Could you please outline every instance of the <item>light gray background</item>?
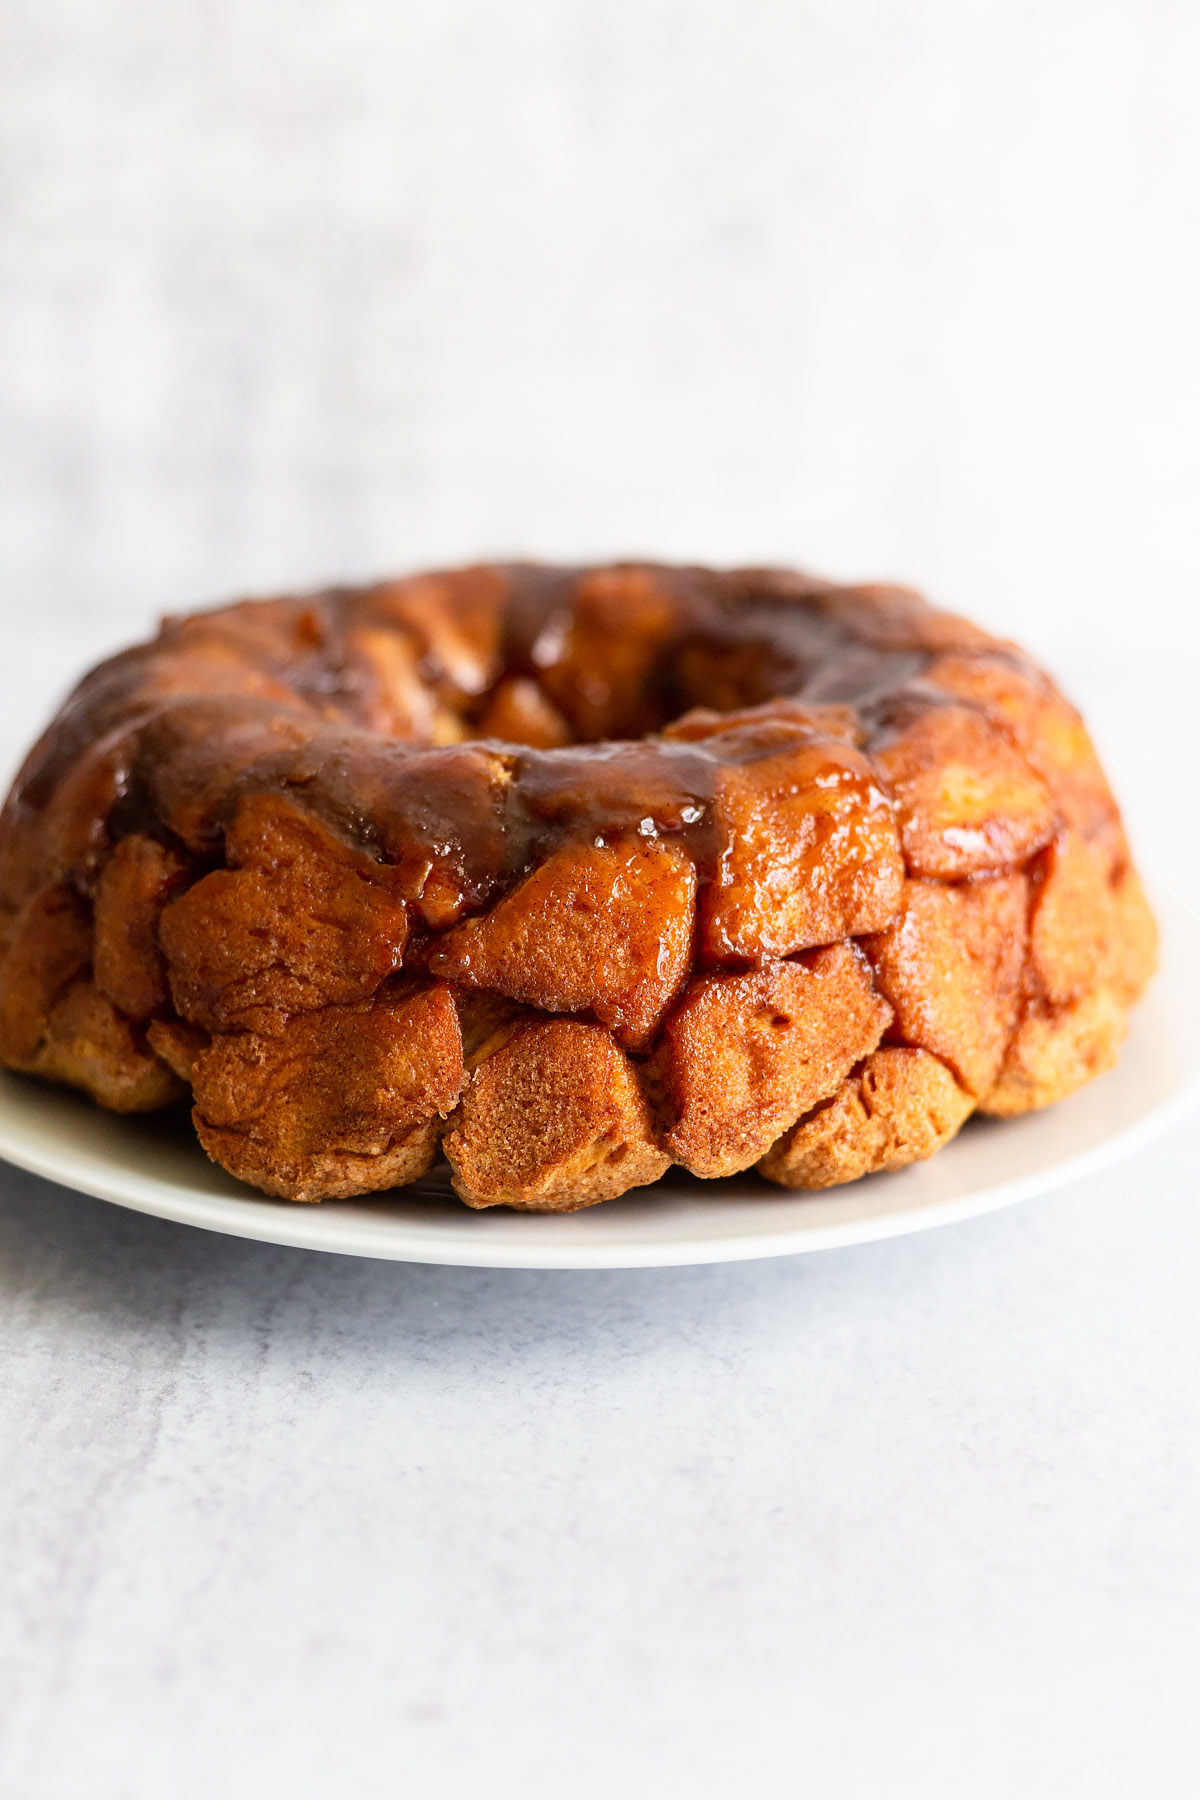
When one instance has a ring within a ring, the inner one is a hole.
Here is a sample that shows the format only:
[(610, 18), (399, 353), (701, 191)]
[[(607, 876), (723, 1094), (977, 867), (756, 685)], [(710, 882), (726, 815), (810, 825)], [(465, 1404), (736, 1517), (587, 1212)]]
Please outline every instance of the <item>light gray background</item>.
[[(1195, 724), (1200, 273), (1200, 11), (1186, 1), (444, 0), (9, 1), (0, 18), (0, 760), (8, 767), (70, 677), (169, 607), (492, 552), (790, 559), (839, 574), (897, 574), (1037, 647), (1086, 706), (1157, 879), (1196, 890)], [(617, 1800), (648, 1794), (984, 1799), (1192, 1795), (1200, 1782), (1192, 1692), (1200, 1645), (1200, 1239), (1193, 1121), (1133, 1164), (1015, 1212), (905, 1243), (753, 1267), (579, 1277), (379, 1267), (207, 1238), (1, 1174), (0, 1789), (12, 1800), (188, 1800), (390, 1794)]]

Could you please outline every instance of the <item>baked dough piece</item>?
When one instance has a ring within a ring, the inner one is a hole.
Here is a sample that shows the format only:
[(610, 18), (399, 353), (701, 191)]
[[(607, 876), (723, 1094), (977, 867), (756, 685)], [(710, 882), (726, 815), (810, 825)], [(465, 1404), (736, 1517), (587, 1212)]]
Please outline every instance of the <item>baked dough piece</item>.
[(851, 946), (837, 945), (796, 961), (779, 962), (742, 976), (703, 976), (694, 980), (667, 1026), (657, 1071), (669, 1123), (662, 1140), (674, 1159), (702, 1177), (725, 1176), (754, 1165), (789, 1123), (835, 1089), (849, 1068), (876, 1045), (893, 1014), (875, 991), (865, 959)]
[(691, 861), (674, 845), (636, 840), (571, 846), (555, 853), (480, 919), (467, 920), (444, 935), (428, 961), (433, 971), (459, 983), (490, 990), (544, 1010), (565, 1013), (590, 1012), (629, 1048), (644, 1044), (681, 988), (691, 963), (697, 877)]
[(1080, 715), (1055, 688), (1048, 677), (1012, 646), (992, 645), (973, 655), (953, 654), (936, 659), (926, 674), (929, 684), (968, 701), (1005, 734), (1031, 770), (1046, 784), (1065, 827), (1088, 838), (1112, 827), (1118, 816), (1115, 802)]
[(260, 1018), (258, 1029), (204, 1037), (185, 1027), (151, 1025), (151, 1043), (192, 1082), (196, 1132), (209, 1155), (233, 1174), (268, 1193), (300, 1201), (344, 1197), (396, 1187), (425, 1173), (433, 1163), (443, 1121), (456, 1105), (463, 1085), (463, 1059), (457, 1014), (448, 988), (439, 983), (418, 990), (390, 989), (363, 1003)]
[(465, 1096), (443, 1143), (457, 1194), (476, 1209), (503, 1204), (520, 1210), (565, 1211), (598, 1203), (659, 1178), (671, 1160), (654, 1141), (650, 1113), (631, 1064), (601, 1026), (564, 1019), (526, 1019), (491, 1042), (476, 1062)]
[(0, 1061), (11, 1068), (80, 1088), (109, 1110), (120, 1113), (152, 1112), (181, 1097), (184, 1089), (155, 1056), (136, 1025), (121, 1013), (90, 978), (93, 938), (88, 909), (77, 893), (61, 883), (37, 891), (14, 921), (0, 967)]
[(844, 1080), (834, 1095), (799, 1121), (756, 1166), (765, 1177), (787, 1188), (822, 1189), (929, 1158), (955, 1134), (974, 1108), (973, 1098), (961, 1087), (947, 1066), (927, 1051), (905, 1047), (884, 1047), (874, 1052)]
[(159, 932), (169, 972), (171, 994), (181, 1019), (214, 1031), (258, 1027), (275, 1016), (365, 1000), (400, 969), (409, 928), (400, 872), (347, 845), (316, 818), (281, 796), (259, 793), (241, 802), (226, 836), (227, 867), (208, 874), (162, 911)]
[(978, 1096), (990, 1088), (1000, 1067), (1017, 1016), (1025, 951), (1028, 892), (1024, 876), (1011, 874), (950, 885), (925, 880), (907, 882), (895, 924), (864, 942), (880, 990), (895, 1011), (895, 1036), (944, 1059), (966, 1090)]
[(896, 805), (905, 860), (913, 875), (951, 881), (1019, 865), (1050, 841), (1057, 826), (1057, 812), (1046, 785), (997, 727), (978, 711), (966, 706), (939, 705), (919, 709), (891, 741), (877, 748), (876, 761), (889, 781)]
[(187, 861), (173, 849), (150, 837), (134, 834), (118, 841), (96, 884), (94, 968), (96, 984), (117, 1009), (130, 1019), (142, 1022), (167, 1012), (170, 1002), (166, 960), (157, 937), (164, 905), (187, 879)]
[(36, 890), (16, 915), (8, 931), (0, 977), (0, 1055), (7, 1067), (29, 1071), (44, 1043), (49, 1017), (56, 1003), (71, 985), (88, 973), (92, 957), (92, 930), (87, 905), (71, 887), (59, 881)]
[(1004, 1116), (1053, 1103), (1113, 1065), (1125, 1034), (1128, 1009), (1152, 975), (1158, 946), (1155, 925), (1121, 833), (1109, 831), (1090, 841), (1065, 830), (1042, 858), (1036, 873), (1020, 1014), (995, 1080), (981, 1099), (981, 1110)]
[(700, 899), (701, 950), (710, 964), (726, 965), (786, 956), (884, 926), (895, 914), (905, 873), (893, 808), (865, 755), (842, 735), (834, 735), (828, 713), (770, 706), (721, 719), (709, 713), (688, 715), (664, 734), (668, 739), (702, 743), (721, 766), (712, 803), (717, 842), (715, 876)]

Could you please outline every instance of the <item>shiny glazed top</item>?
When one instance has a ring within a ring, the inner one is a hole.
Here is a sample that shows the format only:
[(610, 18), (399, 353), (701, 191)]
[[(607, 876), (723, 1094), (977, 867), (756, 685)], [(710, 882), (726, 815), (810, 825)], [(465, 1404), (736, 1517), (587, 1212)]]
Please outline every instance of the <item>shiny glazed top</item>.
[[(1116, 817), (1095, 760), (1066, 742), (1074, 714), (1020, 652), (899, 587), (843, 587), (779, 570), (726, 571), (625, 564), (592, 570), (490, 565), (304, 597), (249, 602), (165, 622), (157, 639), (106, 662), (84, 680), (28, 759), (0, 820), (0, 910), (10, 917), (47, 881), (66, 878), (86, 894), (115, 842), (135, 832), (169, 842), (197, 872), (222, 864), (226, 830), (247, 795), (281, 792), (399, 872), (401, 896), (412, 906), (411, 961), (431, 935), (482, 909), (564, 844), (670, 840), (687, 854), (703, 887), (720, 892), (732, 844), (745, 860), (767, 797), (775, 838), (792, 799), (792, 876), (818, 889), (826, 869), (867, 882), (900, 842), (910, 873), (955, 880), (1011, 866), (1047, 843), (1063, 817), (1087, 832)], [(905, 794), (931, 762), (928, 741), (978, 725), (1005, 754), (1026, 753), (1019, 722), (1033, 704), (1063, 712), (1061, 766), (1028, 776), (1052, 794), (1019, 846), (997, 840), (974, 756), (972, 782), (939, 814), (926, 793), (907, 830)], [(709, 904), (697, 953), (709, 965), (742, 966), (805, 947)], [(1005, 710), (1005, 693), (1020, 689), (1022, 708)], [(838, 916), (853, 931), (853, 904)]]

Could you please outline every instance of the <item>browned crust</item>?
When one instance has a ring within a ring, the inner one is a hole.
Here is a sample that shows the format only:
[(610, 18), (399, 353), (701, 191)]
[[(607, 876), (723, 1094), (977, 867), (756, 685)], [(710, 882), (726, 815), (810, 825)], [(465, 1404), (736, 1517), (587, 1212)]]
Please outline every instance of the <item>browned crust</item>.
[(455, 982), (491, 990), (548, 1012), (592, 1014), (630, 1048), (645, 1044), (682, 986), (691, 964), (697, 875), (688, 857), (670, 844), (632, 842), (570, 846), (555, 853), (482, 918), (467, 921), (443, 935), (429, 961), (431, 970)]
[(1018, 1013), (1026, 938), (1027, 882), (1021, 874), (949, 885), (928, 881), (909, 881), (895, 925), (864, 942), (879, 988), (895, 1011), (895, 1037), (945, 1060), (967, 1091), (979, 1095), (989, 1088), (999, 1068)]
[(981, 1111), (1005, 1116), (1052, 1104), (1114, 1065), (1127, 1028), (1128, 1009), (1139, 998), (1153, 973), (1157, 956), (1157, 929), (1121, 833), (1110, 829), (1089, 840), (1064, 830), (1045, 854), (1034, 873), (1028, 953), (1023, 973), (1023, 992), (1018, 1021), (995, 1079), (980, 1100)]
[(97, 881), (94, 908), (94, 973), (96, 984), (118, 1010), (132, 1020), (145, 1021), (169, 1009), (170, 1000), (166, 961), (158, 939), (160, 919), (167, 901), (183, 883), (187, 874), (187, 861), (176, 851), (148, 836), (134, 834), (119, 841)]
[(229, 866), (206, 876), (162, 912), (160, 930), (174, 1003), (181, 1018), (210, 1030), (271, 1029), (277, 1016), (332, 1005), (349, 1005), (367, 998), (401, 967), (409, 920), (398, 871), (350, 848), (309, 813), (278, 795), (249, 796), (239, 807), (225, 839)]
[(89, 977), (94, 933), (88, 907), (78, 894), (60, 882), (38, 891), (16, 917), (0, 967), (0, 1061), (7, 1067), (79, 1088), (107, 1109), (120, 1113), (152, 1112), (181, 1097), (183, 1088), (151, 1051), (137, 1026), (123, 1015)]
[(893, 586), (846, 588), (779, 570), (710, 571), (631, 564), (589, 571), (485, 566), (316, 596), (249, 602), (184, 619), (90, 675), (28, 758), (0, 819), (0, 1064), (79, 1086), (112, 1110), (153, 1109), (192, 1086), (200, 1138), (223, 1166), (265, 1191), (303, 1200), (380, 1190), (423, 1172), (452, 1112), (457, 1178), (469, 1204), (561, 1209), (654, 1180), (671, 1159), (707, 1176), (759, 1164), (770, 1178), (815, 1185), (932, 1152), (971, 1103), (1000, 1114), (1051, 1103), (1109, 1064), (1154, 963), (1157, 937), (1108, 786), (1078, 714), (1019, 650)]
[(220, 1035), (195, 1051), (191, 1070), (197, 1134), (213, 1160), (265, 1192), (298, 1201), (338, 1198), (395, 1187), (426, 1172), (434, 1158), (442, 1121), (456, 1105), (463, 1083), (461, 1040), (453, 999), (443, 983), (414, 992), (390, 991), (358, 1006), (334, 1006), (281, 1020), (270, 1033), (254, 1031)]
[(955, 1135), (974, 1108), (974, 1102), (942, 1061), (924, 1050), (889, 1046), (877, 1050), (845, 1079), (833, 1096), (810, 1112), (776, 1143), (756, 1167), (766, 1178), (787, 1188), (817, 1190), (852, 1181), (874, 1172), (893, 1170), (930, 1157)]
[(882, 927), (894, 916), (903, 884), (904, 868), (894, 813), (865, 756), (850, 744), (824, 736), (801, 742), (785, 738), (773, 752), (723, 770), (715, 802), (720, 848), (716, 879), (707, 887), (700, 904), (702, 950), (709, 963), (718, 965), (783, 957)]
[(892, 740), (876, 750), (876, 761), (889, 781), (896, 804), (905, 859), (913, 875), (952, 881), (984, 873), (1018, 868), (1052, 839), (1059, 819), (1048, 788), (999, 729), (971, 707), (942, 705), (917, 711)]
[(493, 691), (476, 721), (478, 736), (535, 748), (559, 748), (571, 742), (571, 730), (566, 720), (533, 680), (527, 677), (516, 676), (503, 679)]
[(48, 1016), (43, 1043), (28, 1065), (29, 1072), (81, 1089), (107, 1110), (123, 1114), (152, 1113), (182, 1098), (186, 1089), (157, 1057), (143, 1035), (91, 981), (83, 980), (73, 983), (56, 1001)]
[(568, 1211), (602, 1202), (658, 1179), (671, 1160), (654, 1140), (651, 1116), (631, 1064), (600, 1026), (560, 1019), (522, 1022), (479, 1062), (443, 1143), (457, 1193), (474, 1209), (502, 1205), (524, 1210)]
[(35, 891), (13, 918), (0, 971), (0, 1058), (7, 1067), (29, 1072), (44, 1042), (51, 1013), (59, 999), (74, 982), (88, 973), (92, 955), (92, 929), (88, 909), (82, 898), (65, 883), (57, 882)]
[(976, 654), (949, 654), (935, 660), (927, 673), (930, 684), (968, 701), (1007, 736), (1030, 769), (1046, 784), (1065, 826), (1088, 837), (1111, 827), (1117, 819), (1117, 808), (1105, 776), (1079, 713), (1069, 704), (1045, 674), (1023, 658), (997, 654), (997, 646), (982, 646)]
[(1127, 1011), (1112, 988), (1104, 985), (1064, 1006), (1055, 1008), (1033, 1001), (1026, 1007), (994, 1082), (979, 1102), (981, 1112), (1007, 1117), (1055, 1103), (1114, 1065), (1127, 1028)]
[(892, 1013), (875, 991), (868, 966), (856, 949), (840, 944), (811, 954), (804, 961), (775, 963), (745, 976), (702, 976), (693, 981), (667, 1026), (657, 1070), (670, 1123), (662, 1140), (674, 1159), (702, 1177), (721, 1177), (752, 1166), (791, 1122), (835, 1089), (849, 1068), (876, 1045)]

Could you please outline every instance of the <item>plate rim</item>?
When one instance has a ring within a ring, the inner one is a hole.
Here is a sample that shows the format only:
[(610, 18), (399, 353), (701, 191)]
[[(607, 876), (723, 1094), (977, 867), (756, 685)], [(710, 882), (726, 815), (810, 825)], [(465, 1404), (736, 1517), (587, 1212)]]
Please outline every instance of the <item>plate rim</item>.
[[(770, 1259), (867, 1244), (969, 1220), (1046, 1194), (1126, 1157), (1185, 1117), (1200, 1098), (1200, 1075), (1194, 1076), (1158, 1107), (1100, 1143), (1032, 1172), (971, 1195), (913, 1206), (841, 1223), (784, 1227), (777, 1231), (688, 1241), (602, 1246), (570, 1246), (549, 1241), (544, 1247), (446, 1236), (427, 1246), (415, 1241), (396, 1248), (381, 1231), (378, 1248), (369, 1247), (370, 1228), (359, 1227), (366, 1242), (327, 1229), (328, 1241), (307, 1238), (296, 1230), (302, 1219), (335, 1217), (313, 1206), (293, 1215), (281, 1201), (278, 1228), (260, 1214), (196, 1216), (187, 1204), (166, 1203), (95, 1181), (71, 1180), (33, 1156), (0, 1147), (0, 1160), (72, 1192), (170, 1223), (277, 1247), (429, 1266), (587, 1272), (624, 1269), (699, 1266)], [(418, 1226), (390, 1224), (397, 1239)], [(246, 1203), (232, 1196), (226, 1204), (242, 1208)], [(213, 1208), (223, 1197), (213, 1196), (203, 1203)]]

